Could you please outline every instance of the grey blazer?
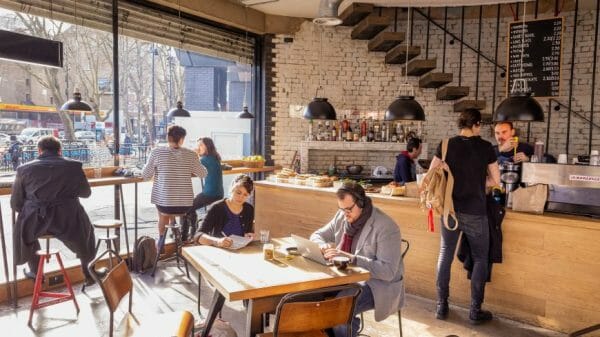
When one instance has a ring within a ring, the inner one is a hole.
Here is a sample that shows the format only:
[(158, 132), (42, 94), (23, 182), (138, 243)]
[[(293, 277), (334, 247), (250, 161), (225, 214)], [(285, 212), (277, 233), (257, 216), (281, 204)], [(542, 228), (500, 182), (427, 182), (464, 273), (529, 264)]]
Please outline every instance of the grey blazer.
[[(400, 229), (392, 219), (374, 206), (373, 212), (363, 228), (358, 239), (355, 253), (357, 266), (364, 268), (370, 272), (371, 278), (367, 282), (372, 291), (375, 305), (375, 320), (380, 321), (397, 312), (404, 304), (404, 288), (403, 277), (404, 269), (401, 254), (401, 236)], [(312, 234), (310, 240), (320, 243), (333, 242), (339, 247), (343, 233), (344, 214), (339, 210), (329, 223)]]

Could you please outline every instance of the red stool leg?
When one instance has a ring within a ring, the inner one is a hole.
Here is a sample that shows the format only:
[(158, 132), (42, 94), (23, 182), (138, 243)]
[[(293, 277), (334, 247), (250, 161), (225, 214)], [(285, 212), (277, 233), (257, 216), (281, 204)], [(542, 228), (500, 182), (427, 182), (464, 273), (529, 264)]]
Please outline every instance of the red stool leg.
[(60, 268), (62, 275), (63, 275), (65, 284), (70, 295), (69, 298), (72, 298), (73, 301), (77, 311), (77, 314), (79, 314), (80, 310), (75, 296), (72, 287), (70, 280), (67, 274), (65, 269), (61, 258), (60, 253), (57, 252), (56, 255)]
[(32, 317), (35, 310), (39, 308), (39, 302), (40, 294), (42, 290), (42, 283), (44, 272), (44, 267), (46, 256), (43, 255), (39, 257), (39, 261), (38, 266), (35, 282), (33, 293), (32, 303), (31, 303), (28, 321), (28, 325), (32, 326), (31, 325)]

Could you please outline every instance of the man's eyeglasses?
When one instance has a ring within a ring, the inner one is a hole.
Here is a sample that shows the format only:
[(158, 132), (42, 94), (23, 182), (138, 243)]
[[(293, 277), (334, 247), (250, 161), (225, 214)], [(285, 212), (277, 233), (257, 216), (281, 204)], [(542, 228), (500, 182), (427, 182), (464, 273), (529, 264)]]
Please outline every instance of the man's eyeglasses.
[(348, 213), (352, 212), (353, 208), (357, 205), (356, 204), (355, 202), (352, 206), (345, 208), (337, 208), (341, 211), (346, 212), (344, 213)]

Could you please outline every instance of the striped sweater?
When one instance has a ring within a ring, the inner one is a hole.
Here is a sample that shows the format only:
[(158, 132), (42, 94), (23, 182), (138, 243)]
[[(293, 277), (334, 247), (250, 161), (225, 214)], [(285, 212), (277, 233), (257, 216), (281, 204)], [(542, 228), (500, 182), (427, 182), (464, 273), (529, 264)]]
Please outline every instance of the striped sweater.
[(190, 149), (184, 148), (158, 147), (153, 149), (143, 170), (142, 175), (145, 180), (149, 180), (154, 176), (151, 198), (151, 203), (160, 206), (192, 206), (194, 197), (191, 178), (193, 175), (202, 178), (207, 175), (207, 170), (200, 162), (196, 153)]

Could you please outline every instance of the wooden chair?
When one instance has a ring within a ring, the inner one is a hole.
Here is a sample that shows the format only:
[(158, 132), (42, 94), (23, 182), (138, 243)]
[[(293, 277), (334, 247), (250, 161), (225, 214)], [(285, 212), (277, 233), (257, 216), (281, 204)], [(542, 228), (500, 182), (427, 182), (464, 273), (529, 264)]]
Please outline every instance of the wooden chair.
[[(95, 264), (105, 255), (111, 250), (107, 250), (91, 262), (88, 266), (90, 273), (102, 290), (105, 299), (108, 307), (110, 316), (109, 321), (109, 337), (113, 337), (114, 314), (122, 300), (127, 294), (129, 298), (128, 313), (137, 321), (132, 312), (132, 297), (133, 283), (127, 266), (124, 260), (114, 251), (109, 253), (117, 256), (118, 263), (101, 279), (96, 272)], [(188, 311), (183, 311), (157, 315), (146, 320), (150, 324), (141, 324), (136, 331), (135, 336), (161, 336), (190, 337), (194, 326), (194, 319), (192, 314)]]
[[(404, 257), (407, 253), (410, 247), (410, 245), (408, 241), (404, 239), (401, 239), (401, 246), (403, 243), (405, 247), (402, 251), (401, 256), (403, 260)], [(403, 337), (402, 322), (401, 310), (398, 310), (397, 315), (398, 315), (399, 331), (399, 337)], [(360, 316), (360, 327), (358, 332), (359, 334), (360, 335), (364, 327), (364, 320), (363, 313), (361, 313)]]
[[(360, 287), (356, 284), (333, 287), (313, 291), (294, 293), (284, 296), (278, 305), (276, 311), (276, 316), (272, 333), (263, 333), (256, 336), (261, 337), (328, 337), (324, 330), (340, 325), (346, 325), (348, 330), (347, 335), (351, 336), (351, 324), (356, 300), (361, 291)], [(348, 289), (352, 289), (356, 291), (353, 295), (317, 300), (328, 294)]]

